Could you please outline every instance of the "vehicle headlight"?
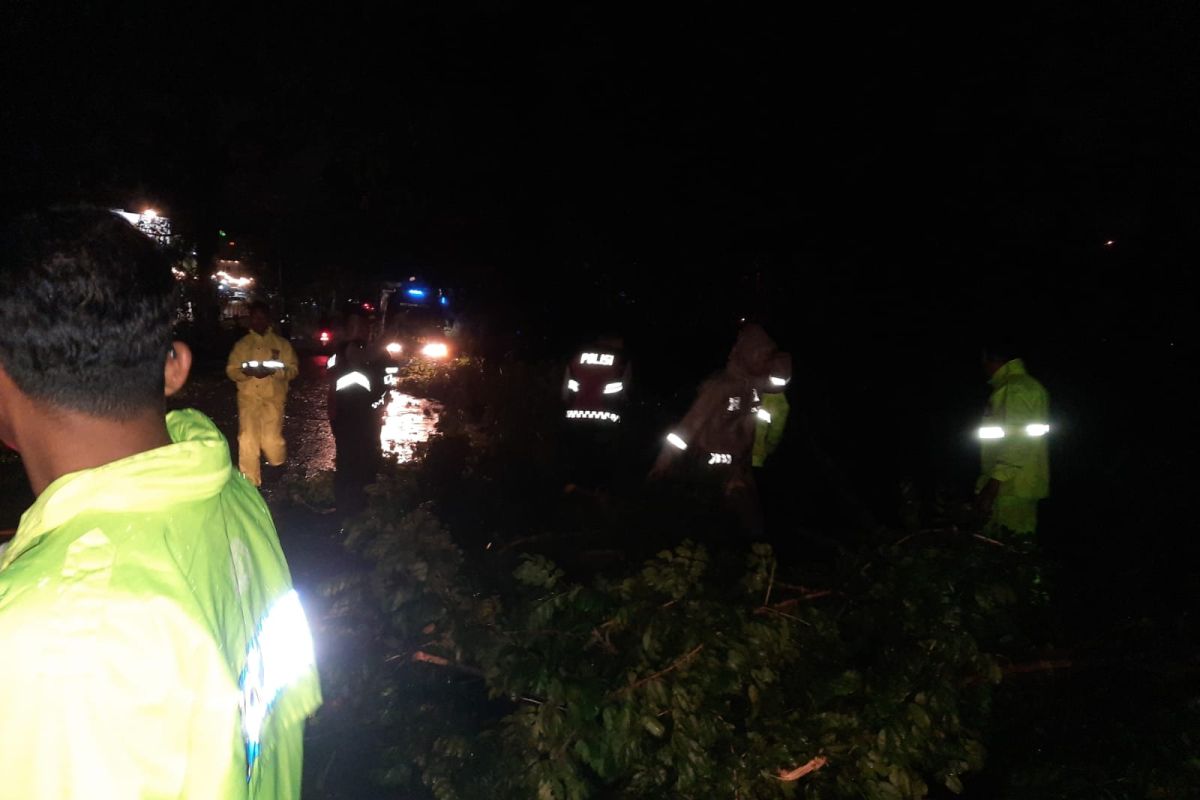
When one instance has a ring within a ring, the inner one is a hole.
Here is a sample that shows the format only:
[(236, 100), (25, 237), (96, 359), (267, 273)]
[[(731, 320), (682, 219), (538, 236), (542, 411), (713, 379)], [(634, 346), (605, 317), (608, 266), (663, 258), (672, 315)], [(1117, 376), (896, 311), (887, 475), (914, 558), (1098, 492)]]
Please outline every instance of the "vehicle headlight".
[(404, 350), (401, 344), (397, 342), (392, 342), (387, 344), (385, 349), (389, 354), (394, 356), (399, 354)]
[(421, 351), (422, 355), (428, 358), (439, 359), (446, 358), (449, 353), (447, 345), (440, 342), (425, 344)]

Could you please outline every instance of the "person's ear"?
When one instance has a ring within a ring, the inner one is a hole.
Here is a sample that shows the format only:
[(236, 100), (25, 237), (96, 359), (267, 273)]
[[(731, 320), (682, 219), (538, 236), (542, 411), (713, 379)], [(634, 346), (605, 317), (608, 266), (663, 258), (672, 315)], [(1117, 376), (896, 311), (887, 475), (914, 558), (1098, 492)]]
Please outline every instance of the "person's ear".
[(174, 341), (165, 360), (164, 375), (164, 395), (168, 397), (173, 395), (183, 388), (187, 381), (192, 363), (192, 353), (188, 345), (180, 341)]
[(19, 404), (24, 397), (1, 365), (0, 368), (0, 440), (4, 445), (15, 449), (16, 425), (14, 418)]

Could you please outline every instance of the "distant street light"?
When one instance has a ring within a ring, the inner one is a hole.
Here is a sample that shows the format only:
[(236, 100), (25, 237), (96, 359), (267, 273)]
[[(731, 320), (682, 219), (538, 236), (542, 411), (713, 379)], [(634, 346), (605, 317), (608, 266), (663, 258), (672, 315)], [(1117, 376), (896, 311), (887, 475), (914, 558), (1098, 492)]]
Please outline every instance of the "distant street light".
[(1104, 242), (1104, 246), (1110, 248), (1114, 246), (1116, 241), (1111, 239)]

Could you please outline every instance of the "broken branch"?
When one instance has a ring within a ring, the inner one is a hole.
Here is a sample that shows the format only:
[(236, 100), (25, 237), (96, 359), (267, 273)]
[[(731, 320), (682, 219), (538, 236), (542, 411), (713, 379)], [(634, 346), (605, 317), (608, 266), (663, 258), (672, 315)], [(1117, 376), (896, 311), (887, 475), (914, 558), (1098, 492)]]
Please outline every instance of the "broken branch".
[(828, 763), (828, 759), (823, 756), (817, 756), (804, 764), (792, 770), (781, 770), (777, 776), (779, 780), (786, 782), (795, 781), (823, 767)]

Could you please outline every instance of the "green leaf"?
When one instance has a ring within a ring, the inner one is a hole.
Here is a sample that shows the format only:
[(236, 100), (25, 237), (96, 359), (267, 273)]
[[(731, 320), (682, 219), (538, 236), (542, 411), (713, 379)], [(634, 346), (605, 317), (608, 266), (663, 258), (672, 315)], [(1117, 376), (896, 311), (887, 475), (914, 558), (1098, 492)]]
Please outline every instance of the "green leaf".
[(665, 728), (658, 720), (653, 717), (643, 717), (642, 724), (646, 731), (656, 738), (661, 738), (665, 732)]
[(859, 691), (862, 686), (862, 677), (859, 672), (852, 670), (847, 670), (839, 675), (831, 684), (831, 689), (835, 696), (849, 696)]
[(914, 724), (916, 728), (922, 732), (927, 732), (931, 729), (932, 725), (931, 719), (925, 709), (921, 706), (914, 703), (910, 703), (907, 710), (908, 715)]

